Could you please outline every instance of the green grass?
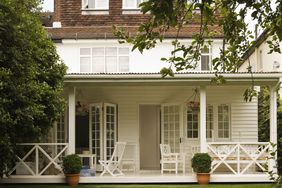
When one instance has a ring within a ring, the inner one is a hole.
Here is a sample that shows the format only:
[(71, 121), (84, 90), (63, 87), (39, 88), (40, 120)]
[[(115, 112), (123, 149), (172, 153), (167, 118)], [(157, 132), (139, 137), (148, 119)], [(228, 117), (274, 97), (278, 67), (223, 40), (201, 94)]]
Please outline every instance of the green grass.
[[(255, 188), (273, 188), (273, 184), (212, 184), (204, 186), (200, 186), (196, 184), (81, 184), (76, 187), (78, 188), (204, 188)], [(0, 188), (65, 188), (69, 187), (68, 185), (64, 184), (0, 184)]]

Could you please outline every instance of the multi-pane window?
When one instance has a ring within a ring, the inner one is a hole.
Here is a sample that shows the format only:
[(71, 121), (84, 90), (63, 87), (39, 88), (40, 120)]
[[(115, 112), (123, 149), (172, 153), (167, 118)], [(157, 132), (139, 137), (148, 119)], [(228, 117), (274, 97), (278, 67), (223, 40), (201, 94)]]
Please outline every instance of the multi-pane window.
[(214, 119), (213, 116), (214, 115), (213, 112), (213, 106), (211, 105), (207, 105), (206, 114), (206, 136), (207, 138), (211, 138), (213, 137), (212, 133), (213, 134), (212, 130), (213, 130)]
[(218, 138), (229, 138), (230, 132), (230, 122), (229, 113), (229, 106), (223, 104), (218, 106)]
[(102, 10), (109, 9), (109, 0), (82, 0), (82, 9), (93, 9)]
[(107, 72), (129, 72), (129, 48), (125, 47), (96, 47), (92, 48), (81, 48), (80, 51), (80, 72), (96, 72), (100, 73)]
[(199, 128), (199, 113), (198, 111), (194, 111), (189, 109), (188, 111), (187, 109), (187, 138), (198, 138)]
[(204, 47), (206, 48), (202, 48), (201, 51), (201, 61), (200, 59), (201, 65), (200, 63), (201, 70), (206, 71), (212, 70), (211, 69), (211, 60), (212, 58), (211, 51), (210, 47)]
[(123, 9), (139, 9), (140, 2), (141, 3), (145, 1), (147, 0), (123, 0)]

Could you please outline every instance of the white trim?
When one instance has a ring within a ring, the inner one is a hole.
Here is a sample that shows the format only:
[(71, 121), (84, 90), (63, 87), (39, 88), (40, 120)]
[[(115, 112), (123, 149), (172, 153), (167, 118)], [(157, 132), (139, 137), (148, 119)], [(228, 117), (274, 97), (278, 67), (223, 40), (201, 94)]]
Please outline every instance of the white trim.
[(69, 89), (68, 96), (68, 107), (69, 105), (68, 112), (69, 113), (68, 120), (69, 118), (68, 125), (69, 125), (68, 128), (69, 128), (68, 133), (68, 139), (69, 145), (67, 153), (70, 154), (74, 154), (75, 152), (75, 115), (76, 117), (75, 108), (76, 101), (75, 97), (76, 89), (77, 88), (73, 87)]
[(200, 138), (200, 152), (205, 152), (207, 151), (207, 147), (206, 130), (206, 87), (200, 87)]
[[(270, 117), (270, 142), (274, 144), (277, 144), (277, 94), (276, 90), (277, 90), (276, 86), (272, 86), (274, 87), (270, 87), (270, 109), (269, 113)], [(270, 159), (269, 162), (269, 171), (274, 171), (274, 173), (278, 171), (277, 170), (275, 162), (277, 158), (277, 151), (273, 159)], [(274, 151), (277, 149), (277, 146), (273, 147), (275, 148), (271, 148), (273, 152)]]

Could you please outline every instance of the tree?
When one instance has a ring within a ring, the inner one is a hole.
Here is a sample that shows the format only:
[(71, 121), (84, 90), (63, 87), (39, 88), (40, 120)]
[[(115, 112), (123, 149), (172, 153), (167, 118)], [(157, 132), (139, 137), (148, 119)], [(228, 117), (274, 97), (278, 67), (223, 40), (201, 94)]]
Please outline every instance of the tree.
[[(268, 30), (268, 34), (271, 39), (268, 43), (271, 49), (270, 52), (280, 52), (279, 43), (282, 39), (282, 4), (281, 0), (271, 1), (273, 0), (239, 0), (235, 1), (225, 0), (149, 0), (140, 4), (141, 10), (143, 14), (150, 13), (148, 21), (140, 25), (138, 32), (134, 37), (123, 29), (116, 26), (114, 28), (115, 33), (121, 43), (127, 42), (133, 44), (133, 50), (137, 49), (141, 52), (146, 49), (154, 48), (158, 42), (162, 42), (164, 35), (167, 31), (174, 30), (178, 33), (186, 26), (190, 24), (196, 23), (200, 25), (199, 32), (193, 35), (191, 44), (187, 45), (183, 45), (178, 39), (177, 34), (175, 40), (171, 43), (174, 47), (170, 57), (162, 58), (162, 60), (169, 63), (169, 66), (162, 69), (161, 72), (163, 76), (174, 76), (173, 66), (178, 71), (193, 69), (195, 66), (195, 62), (199, 61), (201, 48), (205, 48), (212, 43), (212, 39), (214, 35), (213, 28), (217, 26), (222, 29), (222, 33), (224, 37), (222, 46), (219, 57), (213, 59), (213, 68), (215, 71), (214, 83), (220, 83), (224, 82), (224, 78), (220, 74), (220, 72), (236, 72), (239, 66), (243, 61), (242, 57), (253, 43), (254, 35), (248, 28), (248, 24), (245, 19), (249, 13), (252, 19), (257, 22), (258, 26), (264, 30)], [(253, 87), (251, 87), (245, 91), (245, 100), (251, 100), (256, 93)], [(250, 65), (248, 71), (252, 74)]]
[(1, 176), (15, 163), (16, 144), (22, 142), (33, 142), (38, 141), (44, 136), (63, 110), (65, 103), (61, 95), (63, 87), (63, 79), (66, 72), (66, 66), (60, 60), (56, 52), (55, 47), (42, 26), (39, 17), (39, 10), (38, 6), (41, 2), (38, 0), (1, 0), (0, 3), (0, 154), (0, 172)]

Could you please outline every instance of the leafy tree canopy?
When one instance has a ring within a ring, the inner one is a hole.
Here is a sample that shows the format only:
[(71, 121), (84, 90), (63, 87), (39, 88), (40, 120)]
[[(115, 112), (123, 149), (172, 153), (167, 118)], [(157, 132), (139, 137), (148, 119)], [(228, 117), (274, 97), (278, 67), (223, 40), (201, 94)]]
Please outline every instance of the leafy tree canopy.
[(64, 101), (61, 95), (63, 87), (63, 78), (66, 71), (65, 65), (61, 63), (52, 42), (47, 36), (47, 34), (41, 24), (39, 17), (39, 11), (38, 6), (41, 2), (38, 0), (1, 0), (0, 3), (0, 155), (0, 173), (3, 177), (3, 173), (13, 165), (14, 161), (16, 147), (16, 143), (23, 142), (32, 142), (39, 141), (47, 132), (54, 121), (62, 111), (64, 107)]
[[(267, 31), (271, 39), (268, 43), (271, 51), (280, 52), (279, 43), (282, 39), (282, 0), (238, 0), (234, 1), (230, 0), (148, 0), (140, 5), (143, 14), (149, 13), (150, 17), (147, 22), (140, 25), (137, 35), (131, 36), (124, 30), (120, 28), (114, 27), (115, 33), (119, 38), (121, 43), (126, 42), (133, 44), (133, 50), (137, 49), (141, 52), (148, 49), (154, 48), (157, 43), (162, 41), (166, 32), (170, 30), (175, 30), (179, 32), (186, 26), (190, 24), (196, 23), (200, 25), (199, 32), (193, 35), (192, 41), (189, 45), (185, 44), (181, 44), (177, 37), (172, 43), (174, 49), (169, 57), (161, 58), (170, 65), (161, 70), (162, 76), (173, 75), (173, 66), (178, 71), (193, 69), (195, 66), (195, 62), (199, 61), (201, 49), (205, 48), (212, 43), (212, 39), (215, 35), (214, 30), (214, 26), (219, 26), (224, 37), (222, 46), (219, 57), (214, 58), (212, 62), (216, 77), (214, 80), (217, 84), (225, 81), (219, 72), (233, 72), (237, 71), (238, 67), (243, 61), (242, 57), (253, 43), (254, 35), (248, 28), (248, 24), (245, 18), (249, 15), (258, 25), (262, 29)], [(254, 95), (254, 90), (251, 88), (245, 91), (246, 100)], [(247, 69), (251, 73), (251, 66)]]

